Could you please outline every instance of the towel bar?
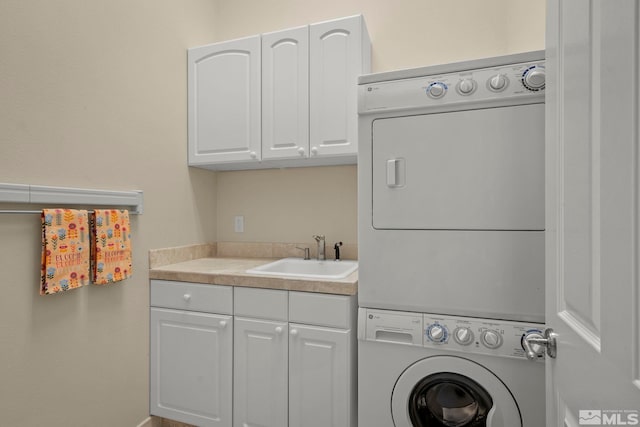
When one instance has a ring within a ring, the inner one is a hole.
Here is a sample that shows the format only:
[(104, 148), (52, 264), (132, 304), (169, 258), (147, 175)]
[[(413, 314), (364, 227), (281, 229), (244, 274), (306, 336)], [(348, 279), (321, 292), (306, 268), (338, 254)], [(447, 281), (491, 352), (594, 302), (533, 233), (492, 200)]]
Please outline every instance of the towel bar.
[[(142, 214), (143, 208), (143, 192), (139, 190), (127, 191), (120, 191), (93, 189), (58, 187), (23, 184), (0, 183), (0, 203), (14, 203), (19, 204), (24, 203), (51, 206), (64, 206), (68, 205), (89, 206), (99, 206), (107, 208), (126, 208), (133, 214)], [(0, 213), (21, 214), (40, 214), (39, 210), (8, 210), (0, 210)]]
[[(0, 210), (0, 214), (40, 214), (43, 212), (40, 210)], [(138, 212), (132, 211), (129, 212), (132, 214), (138, 214)], [(94, 211), (89, 209), (88, 213), (93, 213)]]

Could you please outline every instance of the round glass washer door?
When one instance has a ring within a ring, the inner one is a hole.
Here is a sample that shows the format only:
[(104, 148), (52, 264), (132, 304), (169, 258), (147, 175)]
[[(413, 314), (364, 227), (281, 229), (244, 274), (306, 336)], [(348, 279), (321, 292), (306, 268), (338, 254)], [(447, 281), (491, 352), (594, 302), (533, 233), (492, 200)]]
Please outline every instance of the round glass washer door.
[(391, 409), (395, 427), (522, 427), (521, 413), (511, 393), (503, 382), (490, 371), (477, 363), (464, 358), (453, 356), (436, 356), (423, 359), (408, 367), (397, 380), (392, 394)]

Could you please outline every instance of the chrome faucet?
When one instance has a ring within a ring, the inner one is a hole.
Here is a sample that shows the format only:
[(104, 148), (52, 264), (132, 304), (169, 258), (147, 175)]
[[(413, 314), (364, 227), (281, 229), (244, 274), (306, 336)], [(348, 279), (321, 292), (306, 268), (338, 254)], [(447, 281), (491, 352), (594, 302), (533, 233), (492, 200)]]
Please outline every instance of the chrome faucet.
[(320, 260), (326, 260), (325, 249), (325, 236), (323, 235), (313, 235), (313, 238), (316, 240), (317, 244), (317, 259)]

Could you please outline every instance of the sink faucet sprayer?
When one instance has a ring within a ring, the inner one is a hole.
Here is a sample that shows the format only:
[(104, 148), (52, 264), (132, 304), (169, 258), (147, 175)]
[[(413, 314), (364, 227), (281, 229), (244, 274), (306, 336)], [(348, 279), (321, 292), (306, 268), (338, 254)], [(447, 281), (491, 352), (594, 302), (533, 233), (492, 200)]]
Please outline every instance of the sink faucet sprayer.
[(325, 236), (323, 235), (313, 235), (313, 238), (316, 240), (317, 244), (317, 259), (320, 260), (326, 260), (325, 249)]
[(340, 261), (340, 246), (344, 245), (343, 244), (341, 241), (334, 244), (335, 258), (336, 261)]

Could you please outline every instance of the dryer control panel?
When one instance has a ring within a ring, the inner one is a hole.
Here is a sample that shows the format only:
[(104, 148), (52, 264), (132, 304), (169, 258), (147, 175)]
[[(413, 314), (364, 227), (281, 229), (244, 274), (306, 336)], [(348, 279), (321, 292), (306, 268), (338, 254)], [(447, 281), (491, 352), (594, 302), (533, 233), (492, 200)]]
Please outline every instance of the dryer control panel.
[[(545, 324), (508, 321), (467, 317), (359, 308), (358, 337), (361, 340), (394, 343), (451, 351), (526, 359), (522, 342), (528, 334), (541, 334), (545, 328)], [(545, 356), (540, 356), (537, 360), (543, 360)]]
[(465, 103), (489, 103), (503, 100), (525, 102), (543, 102), (546, 77), (544, 60), (495, 67), (491, 67), (460, 72), (429, 75), (398, 80), (365, 84), (359, 86), (359, 113), (366, 113), (413, 108), (438, 108)]

